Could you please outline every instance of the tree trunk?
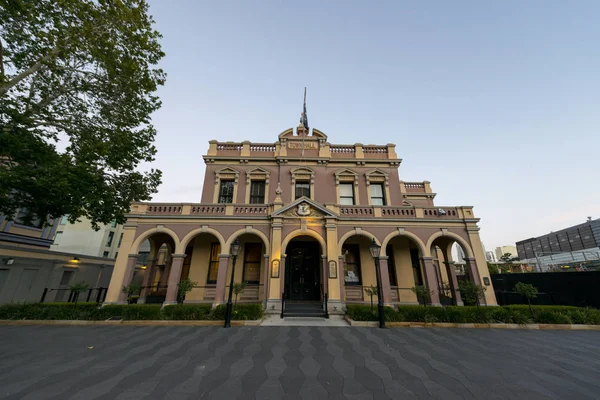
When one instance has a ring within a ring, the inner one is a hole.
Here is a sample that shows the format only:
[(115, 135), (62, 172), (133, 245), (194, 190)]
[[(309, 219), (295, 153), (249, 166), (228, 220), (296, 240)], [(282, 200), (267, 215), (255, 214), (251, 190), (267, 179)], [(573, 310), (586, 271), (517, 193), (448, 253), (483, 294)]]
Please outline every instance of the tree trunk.
[(535, 322), (535, 316), (533, 311), (531, 305), (529, 297), (527, 298), (528, 304), (528, 305), (530, 312), (532, 316), (533, 321)]

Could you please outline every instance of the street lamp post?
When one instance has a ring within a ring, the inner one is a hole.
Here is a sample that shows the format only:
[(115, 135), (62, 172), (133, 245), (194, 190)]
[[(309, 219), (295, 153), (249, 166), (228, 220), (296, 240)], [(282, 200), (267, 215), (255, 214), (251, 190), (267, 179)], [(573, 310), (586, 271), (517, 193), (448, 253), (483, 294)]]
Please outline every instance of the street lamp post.
[(232, 297), (234, 282), (235, 271), (235, 267), (240, 248), (240, 243), (237, 237), (231, 245), (231, 249), (230, 254), (232, 257), (232, 269), (230, 281), (230, 286), (226, 310), (224, 328), (228, 328), (231, 327), (232, 302)]
[(381, 247), (375, 241), (373, 238), (372, 243), (369, 247), (371, 254), (375, 264), (376, 272), (378, 300), (378, 310), (379, 324), (379, 328), (385, 328), (384, 308), (383, 297), (383, 292), (381, 283), (381, 279), (379, 261)]

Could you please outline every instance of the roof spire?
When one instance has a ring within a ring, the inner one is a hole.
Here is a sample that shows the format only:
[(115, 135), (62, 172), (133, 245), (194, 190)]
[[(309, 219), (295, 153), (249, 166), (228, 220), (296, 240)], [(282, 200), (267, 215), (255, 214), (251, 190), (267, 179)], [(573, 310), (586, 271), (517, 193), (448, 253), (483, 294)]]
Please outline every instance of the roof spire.
[(306, 131), (305, 134), (308, 134), (309, 130), (307, 115), (306, 100), (306, 88), (305, 86), (304, 95), (303, 112), (302, 112), (300, 120), (300, 124), (303, 126)]

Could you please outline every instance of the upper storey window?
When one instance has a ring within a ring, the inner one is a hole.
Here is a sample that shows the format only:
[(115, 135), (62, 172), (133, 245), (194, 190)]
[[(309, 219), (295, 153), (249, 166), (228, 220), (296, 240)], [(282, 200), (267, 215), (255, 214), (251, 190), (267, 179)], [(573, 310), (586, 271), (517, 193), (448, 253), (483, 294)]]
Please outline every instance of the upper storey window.
[(219, 193), (219, 198), (218, 202), (221, 204), (229, 204), (233, 203), (234, 184), (234, 180), (222, 180), (221, 183)]
[(264, 180), (261, 181), (255, 180), (251, 181), (250, 190), (250, 204), (265, 204), (265, 187), (266, 185)]
[(358, 174), (350, 169), (342, 169), (334, 172), (338, 200), (340, 205), (355, 205), (359, 204), (358, 193)]
[(305, 167), (299, 167), (291, 170), (291, 176), (292, 192), (295, 196), (294, 199), (298, 199), (300, 197), (305, 196), (309, 199), (314, 200), (315, 188), (314, 189), (315, 174), (313, 170), (309, 168)]
[(355, 204), (354, 197), (354, 184), (352, 183), (341, 183), (339, 186), (340, 201), (340, 205), (353, 205)]
[(297, 199), (303, 196), (310, 198), (311, 196), (311, 186), (309, 182), (307, 181), (297, 181), (295, 184), (295, 199)]
[(385, 200), (383, 184), (377, 183), (375, 183), (370, 185), (371, 204), (374, 205), (385, 205)]
[(365, 173), (366, 182), (369, 195), (369, 205), (382, 206), (387, 205), (387, 203), (390, 199), (389, 186), (389, 175), (385, 171), (378, 169), (374, 169)]
[(270, 173), (269, 171), (259, 167), (254, 168), (246, 171), (246, 175), (245, 204), (265, 204), (268, 200), (267, 196), (269, 192), (269, 183)]
[(234, 203), (237, 197), (237, 193), (239, 176), (239, 172), (233, 168), (227, 167), (215, 172), (215, 181), (213, 203), (226, 204), (230, 204)]

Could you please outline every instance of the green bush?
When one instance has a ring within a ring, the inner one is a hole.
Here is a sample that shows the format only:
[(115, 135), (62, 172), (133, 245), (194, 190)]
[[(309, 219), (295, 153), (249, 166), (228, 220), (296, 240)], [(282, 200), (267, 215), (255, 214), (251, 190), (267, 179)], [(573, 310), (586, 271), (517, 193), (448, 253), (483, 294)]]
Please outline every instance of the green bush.
[(78, 319), (83, 320), (95, 319), (98, 309), (96, 303), (79, 303), (76, 307), (74, 303), (26, 303), (24, 304), (7, 304), (0, 306), (0, 319), (17, 320), (36, 320), (74, 320)]
[(210, 304), (182, 304), (180, 305), (173, 305), (165, 307), (162, 311), (163, 319), (170, 320), (208, 320), (212, 308)]
[(106, 305), (100, 309), (100, 320), (105, 320), (114, 317), (121, 317), (125, 320), (158, 320), (162, 319), (161, 310), (161, 304), (139, 304), (141, 305), (133, 304), (127, 305)]
[[(233, 309), (231, 320), (257, 320), (263, 318), (263, 309), (261, 304), (237, 304)], [(216, 320), (225, 320), (226, 304), (220, 304), (212, 312), (209, 319)]]
[[(372, 310), (370, 306), (362, 305), (347, 305), (347, 313), (353, 320), (360, 321), (377, 321), (379, 320), (377, 308), (373, 308)], [(400, 321), (400, 315), (391, 307), (384, 307), (384, 316), (386, 321)]]
[[(588, 308), (580, 308), (569, 306), (532, 306), (535, 313), (535, 319), (533, 319), (527, 305), (513, 305), (501, 307), (453, 306), (446, 307), (400, 306), (396, 311), (386, 306), (386, 321), (431, 322), (466, 323), (508, 323), (523, 324), (536, 323), (559, 324), (587, 324), (600, 325), (600, 310)], [(355, 321), (378, 321), (377, 311), (372, 312), (368, 306), (360, 305), (347, 305), (347, 315)]]

